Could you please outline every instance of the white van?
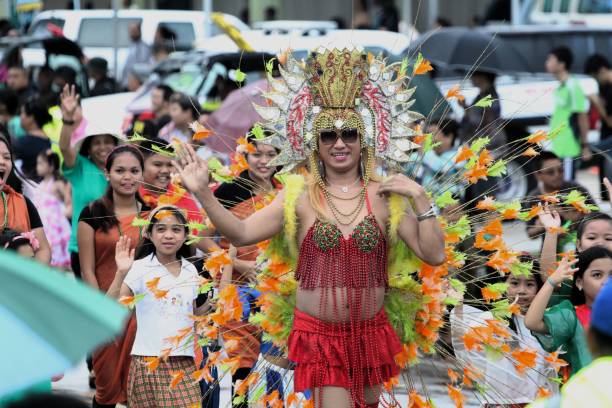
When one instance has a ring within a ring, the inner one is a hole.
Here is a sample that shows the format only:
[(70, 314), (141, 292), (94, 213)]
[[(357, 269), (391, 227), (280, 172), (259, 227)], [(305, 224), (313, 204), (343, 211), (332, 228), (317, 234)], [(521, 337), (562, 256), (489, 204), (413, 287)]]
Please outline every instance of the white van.
[(604, 27), (608, 28), (612, 26), (612, 0), (533, 0), (533, 7), (529, 16), (532, 23), (539, 24), (573, 24), (584, 25), (588, 27)]
[[(84, 53), (88, 58), (101, 57), (106, 59), (110, 68), (114, 66), (114, 30), (113, 10), (51, 10), (42, 12), (37, 15), (30, 26), (28, 34), (35, 35), (49, 35), (49, 24), (59, 27), (65, 37), (78, 43), (82, 48)], [(198, 11), (168, 10), (131, 10), (119, 10), (117, 14), (116, 28), (118, 49), (118, 69), (121, 73), (131, 43), (128, 33), (129, 24), (140, 22), (143, 42), (152, 45), (158, 27), (164, 27), (175, 34), (176, 49), (188, 49), (193, 47), (194, 41), (205, 39), (207, 19), (204, 12)], [(228, 14), (223, 14), (224, 20), (235, 27), (240, 31), (247, 30), (248, 26), (236, 17)], [(217, 35), (223, 32), (218, 26), (213, 23), (210, 35)]]

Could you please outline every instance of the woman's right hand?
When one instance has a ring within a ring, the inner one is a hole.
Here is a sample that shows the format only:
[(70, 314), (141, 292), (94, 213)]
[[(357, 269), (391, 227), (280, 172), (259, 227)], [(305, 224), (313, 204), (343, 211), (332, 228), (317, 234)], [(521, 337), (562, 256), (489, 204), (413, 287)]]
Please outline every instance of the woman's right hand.
[(116, 260), (117, 268), (118, 273), (125, 274), (130, 270), (134, 261), (135, 249), (131, 248), (131, 238), (122, 235), (116, 245), (115, 260)]
[(209, 182), (209, 171), (206, 161), (197, 155), (193, 148), (188, 144), (182, 142), (177, 150), (177, 157), (173, 164), (180, 176), (183, 186), (193, 193), (207, 189)]
[(61, 102), (60, 106), (63, 118), (67, 120), (74, 120), (74, 116), (77, 109), (79, 105), (79, 99), (80, 97), (76, 91), (75, 85), (66, 84), (64, 87), (60, 96)]
[(564, 281), (572, 278), (574, 274), (579, 268), (572, 268), (579, 260), (576, 258), (570, 261), (569, 261), (567, 257), (563, 257), (554, 273), (549, 277), (555, 285), (555, 286), (559, 286)]

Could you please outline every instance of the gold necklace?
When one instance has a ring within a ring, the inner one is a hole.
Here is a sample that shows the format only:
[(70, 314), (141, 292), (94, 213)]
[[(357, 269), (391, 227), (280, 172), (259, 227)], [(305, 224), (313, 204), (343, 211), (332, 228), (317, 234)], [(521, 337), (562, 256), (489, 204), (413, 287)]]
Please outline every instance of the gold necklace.
[(339, 188), (342, 192), (347, 193), (348, 193), (350, 187), (356, 184), (357, 184), (357, 182), (361, 180), (361, 179), (360, 175), (354, 182), (348, 185), (340, 186), (335, 186), (328, 182), (329, 186), (335, 188)]
[[(360, 196), (359, 201), (356, 206), (353, 210), (347, 213), (340, 211), (334, 203), (326, 188), (325, 188), (323, 184), (322, 188), (324, 195), (329, 206), (333, 217), (338, 223), (344, 226), (352, 225), (359, 215), (363, 207), (365, 200), (365, 196), (366, 188), (367, 187), (363, 186), (360, 192)], [(342, 217), (349, 218), (349, 222), (345, 222), (340, 219)]]

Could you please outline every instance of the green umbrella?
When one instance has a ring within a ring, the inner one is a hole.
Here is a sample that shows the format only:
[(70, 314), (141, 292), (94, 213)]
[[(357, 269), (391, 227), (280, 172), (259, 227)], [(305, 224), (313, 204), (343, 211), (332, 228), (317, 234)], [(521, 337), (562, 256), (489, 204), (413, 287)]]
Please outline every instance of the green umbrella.
[(36, 262), (6, 251), (0, 251), (0, 347), (3, 362), (0, 366), (0, 396), (13, 392), (62, 372), (77, 363), (98, 346), (110, 340), (121, 332), (129, 312), (122, 305), (69, 276)]

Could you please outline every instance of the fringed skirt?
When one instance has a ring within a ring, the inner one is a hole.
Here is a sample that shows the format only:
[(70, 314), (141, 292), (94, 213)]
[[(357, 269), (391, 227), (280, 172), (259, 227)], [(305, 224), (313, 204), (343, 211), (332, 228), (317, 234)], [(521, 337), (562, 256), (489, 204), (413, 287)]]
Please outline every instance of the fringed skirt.
[(296, 363), (294, 382), (295, 391), (300, 392), (325, 386), (335, 386), (353, 390), (362, 389), (367, 386), (381, 384), (399, 374), (400, 370), (393, 357), (402, 350), (399, 338), (390, 324), (383, 307), (372, 319), (356, 322), (336, 323), (326, 322), (295, 309), (293, 326), (288, 341), (288, 359)]

